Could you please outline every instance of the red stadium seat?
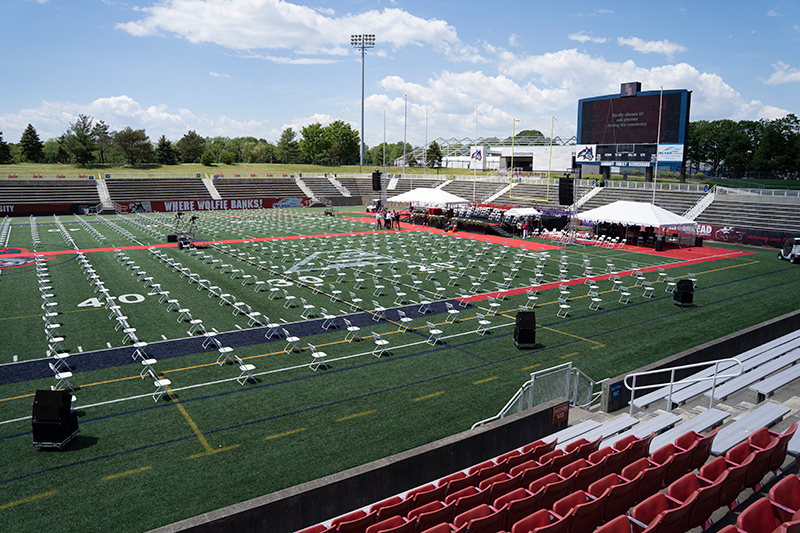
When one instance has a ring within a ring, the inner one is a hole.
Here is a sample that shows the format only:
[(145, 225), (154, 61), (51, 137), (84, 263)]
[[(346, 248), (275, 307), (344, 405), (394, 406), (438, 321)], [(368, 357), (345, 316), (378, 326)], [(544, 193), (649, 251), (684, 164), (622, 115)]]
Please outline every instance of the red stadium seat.
[(317, 525), (312, 526), (297, 533), (323, 533), (327, 531), (331, 531), (325, 526), (321, 524), (317, 524)]
[(544, 492), (542, 507), (549, 510), (555, 502), (572, 492), (572, 487), (574, 483), (574, 477), (563, 479), (555, 473), (551, 473), (541, 478), (534, 481), (529, 485), (528, 490), (533, 493), (536, 493), (543, 488)]
[(632, 533), (632, 524), (627, 515), (620, 515), (602, 526), (595, 531), (595, 533)]
[(796, 475), (787, 475), (769, 489), (769, 499), (774, 502), (779, 504), (788, 510), (779, 509), (778, 513), (782, 522), (794, 521), (800, 519), (800, 487), (800, 478)]
[(722, 485), (719, 504), (720, 506), (727, 505), (732, 511), (738, 504), (737, 499), (744, 487), (744, 480), (754, 456), (750, 454), (741, 465), (729, 467), (727, 476)]
[(625, 513), (634, 505), (636, 496), (639, 487), (640, 477), (630, 481), (625, 480), (616, 474), (609, 474), (591, 485), (588, 490), (589, 494), (597, 498), (603, 497), (607, 501), (601, 521), (608, 521), (621, 514)]
[(402, 533), (414, 532), (415, 524), (406, 520), (399, 516), (392, 516), (391, 518), (378, 522), (368, 527), (365, 533), (385, 533), (383, 532), (397, 533), (404, 532)]
[(511, 469), (510, 474), (514, 477), (521, 476), (520, 482), (520, 486), (524, 486), (532, 481), (536, 480), (548, 474), (550, 469), (550, 465), (541, 465), (537, 462), (532, 460)]
[(338, 524), (336, 531), (340, 533), (364, 533), (370, 525), (374, 525), (377, 521), (377, 512), (370, 512), (372, 513), (366, 514), (362, 517), (349, 521), (343, 521)]
[(573, 490), (588, 490), (589, 485), (600, 479), (604, 467), (604, 463), (592, 464), (584, 459), (580, 459), (563, 467), (559, 473), (563, 477), (569, 477), (571, 470), (576, 472), (576, 476), (573, 488)]
[(702, 466), (699, 471), (699, 476), (709, 481), (714, 482), (721, 474), (727, 470), (728, 465), (724, 458), (725, 457), (717, 457)]
[(606, 502), (606, 498), (600, 498), (594, 499), (581, 489), (556, 502), (553, 507), (553, 512), (563, 517), (570, 515), (572, 516), (569, 528), (570, 533), (591, 533), (600, 523)]
[(508, 493), (515, 490), (521, 486), (522, 475), (514, 477), (509, 477), (505, 480), (499, 480), (486, 487), (489, 492), (489, 499), (492, 500), (496, 499), (504, 494)]
[[(631, 516), (635, 519), (647, 525), (647, 531), (662, 531), (672, 533), (680, 533), (685, 532), (688, 516), (694, 504), (696, 494), (690, 496), (688, 500), (680, 504), (672, 502), (664, 493), (658, 492), (641, 502), (632, 509)], [(638, 526), (634, 524), (634, 530), (643, 530)]]
[(548, 443), (541, 441), (537, 441), (533, 443), (523, 446), (522, 451), (524, 454), (530, 452), (534, 453), (532, 459), (538, 460), (541, 456), (554, 450), (557, 444), (557, 440), (553, 440), (552, 442)]
[(743, 510), (737, 519), (736, 527), (748, 533), (771, 533), (779, 528), (781, 521), (771, 501), (766, 498), (761, 498)]
[(436, 501), (443, 500), (448, 489), (448, 486), (441, 486), (437, 487), (431, 484), (409, 491), (405, 498), (413, 500), (412, 508), (419, 507), (431, 502)]
[(466, 525), (472, 520), (492, 515), (494, 512), (490, 506), (483, 504), (460, 514), (459, 514), (453, 518), (453, 524), (456, 528), (460, 528), (465, 525)]
[(444, 503), (440, 501), (435, 501), (413, 509), (408, 513), (407, 518), (412, 521), (417, 519), (420, 514), (426, 513), (438, 510), (444, 507)]
[[(495, 501), (494, 508), (500, 512), (505, 509), (503, 529), (507, 531), (518, 521), (542, 508), (542, 504), (544, 492), (543, 490), (536, 494), (531, 494), (526, 490), (527, 497), (517, 498), (520, 494), (516, 491), (508, 494)], [(498, 502), (503, 504), (498, 508)], [(508, 498), (504, 503), (503, 498)], [(512, 493), (514, 495), (512, 500), (511, 497)], [(517, 489), (523, 491), (525, 489)]]
[(695, 497), (694, 504), (688, 515), (687, 529), (691, 529), (705, 524), (710, 518), (713, 512), (718, 508), (719, 495), (726, 473), (716, 482), (712, 484), (705, 484), (695, 474), (690, 472), (678, 479), (667, 488), (667, 495), (682, 502), (687, 502), (690, 498)]
[(437, 482), (437, 486), (441, 486), (446, 485), (452, 481), (460, 479), (467, 477), (466, 473), (460, 471), (449, 475), (442, 478)]
[(345, 522), (349, 522), (367, 516), (367, 513), (362, 510), (360, 510), (335, 518), (331, 523), (331, 528), (337, 528), (340, 523)]
[(779, 434), (778, 438), (779, 442), (773, 449), (773, 454), (770, 460), (769, 470), (775, 472), (777, 476), (782, 472), (781, 467), (785, 459), (787, 452), (789, 443), (793, 437), (798, 427), (798, 423), (793, 423), (783, 434)]
[(450, 504), (434, 510), (417, 515), (416, 520), (416, 531), (422, 531), (431, 528), (440, 523), (446, 522), (450, 522), (454, 516), (455, 504)]
[(565, 533), (570, 522), (569, 518), (559, 519), (553, 516), (551, 512), (546, 509), (542, 509), (516, 522), (511, 529), (511, 533)]

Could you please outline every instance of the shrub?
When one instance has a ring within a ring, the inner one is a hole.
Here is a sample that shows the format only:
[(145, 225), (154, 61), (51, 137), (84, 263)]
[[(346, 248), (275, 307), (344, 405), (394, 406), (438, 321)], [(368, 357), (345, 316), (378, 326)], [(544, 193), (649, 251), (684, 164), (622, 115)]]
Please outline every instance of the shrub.
[(212, 166), (214, 163), (214, 157), (213, 153), (209, 150), (206, 150), (202, 155), (200, 159), (201, 164), (205, 166)]

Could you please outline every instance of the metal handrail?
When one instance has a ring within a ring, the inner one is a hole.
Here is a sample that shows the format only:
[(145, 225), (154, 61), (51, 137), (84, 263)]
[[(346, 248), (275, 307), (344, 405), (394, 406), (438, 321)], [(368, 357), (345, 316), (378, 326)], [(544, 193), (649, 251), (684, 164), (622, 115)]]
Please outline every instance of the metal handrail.
[[(633, 413), (635, 390), (640, 390), (660, 388), (668, 384), (670, 388), (667, 400), (667, 412), (671, 411), (671, 401), (674, 385), (678, 384), (693, 383), (710, 380), (713, 380), (709, 409), (713, 407), (714, 394), (716, 386), (716, 382), (718, 378), (729, 378), (741, 375), (743, 371), (743, 364), (737, 359), (731, 358), (699, 363), (655, 370), (635, 373), (627, 375), (623, 380), (624, 386), (631, 391), (630, 408), (630, 412), (631, 416)], [(676, 382), (674, 381), (675, 375), (675, 371), (704, 366), (708, 367), (714, 364), (714, 374), (711, 376), (695, 378), (688, 377)], [(653, 385), (636, 386), (636, 378), (639, 376), (650, 375), (670, 371), (670, 382)], [(739, 366), (737, 374), (719, 374), (719, 364), (728, 362), (735, 363)], [(632, 385), (628, 385), (628, 378), (632, 377), (633, 381)]]

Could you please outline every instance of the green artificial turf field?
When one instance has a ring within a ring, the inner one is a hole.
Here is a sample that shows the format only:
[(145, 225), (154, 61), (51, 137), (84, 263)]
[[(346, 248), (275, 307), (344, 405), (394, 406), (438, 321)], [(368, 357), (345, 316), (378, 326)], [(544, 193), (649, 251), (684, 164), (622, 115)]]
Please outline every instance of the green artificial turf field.
[[(775, 258), (775, 250), (708, 245), (672, 253), (570, 245), (535, 238), (524, 242), (469, 234), (449, 235), (427, 228), (404, 225), (402, 230), (378, 230), (363, 212), (341, 208), (335, 217), (324, 216), (321, 210), (203, 213), (195, 228), (210, 244), (195, 251), (182, 251), (164, 238), (176, 228), (172, 215), (77, 217), (14, 219), (3, 259), (30, 260), (38, 232), (41, 274), (34, 263), (3, 269), (0, 279), (0, 442), (4, 459), (0, 467), (0, 521), (6, 531), (144, 531), (397, 453), (464, 430), (499, 411), (532, 372), (570, 361), (597, 382), (796, 309), (800, 269)], [(43, 302), (57, 302), (56, 329), (70, 364), (81, 433), (62, 451), (34, 449), (30, 418), (34, 392), (57, 384), (43, 359), (50, 344), (44, 331)], [(534, 302), (525, 291), (536, 283), (537, 350), (517, 350), (511, 340), (516, 311)], [(119, 314), (144, 342), (155, 374), (172, 382), (156, 403), (154, 384), (120, 326)], [(693, 308), (676, 307), (658, 268), (677, 281), (693, 273), (698, 281)], [(255, 366), (252, 379), (243, 380), (238, 363), (217, 363), (221, 353), (197, 334), (183, 309), (232, 354)], [(557, 317), (560, 275), (569, 280), (570, 316)], [(301, 338), (292, 352), (280, 334), (264, 338), (272, 322)], [(586, 275), (595, 276), (603, 308), (590, 311)], [(609, 275), (608, 260), (632, 295), (624, 304)], [(327, 354), (327, 366), (312, 371), (309, 342)], [(376, 358), (373, 331), (389, 342), (388, 352)], [(358, 341), (347, 342), (344, 317), (360, 328)], [(633, 272), (638, 268), (654, 288), (650, 299)], [(490, 332), (478, 335), (477, 312), (488, 316)], [(442, 330), (442, 342), (430, 342), (427, 321)], [(413, 319), (402, 331), (398, 308)], [(421, 300), (430, 300), (432, 313), (419, 314)], [(109, 304), (98, 287), (98, 279), (115, 299)], [(336, 318), (327, 328), (322, 309)], [(83, 250), (86, 264), (77, 259), (75, 249)], [(500, 297), (492, 308), (485, 295)], [(445, 313), (445, 300), (458, 314)]]

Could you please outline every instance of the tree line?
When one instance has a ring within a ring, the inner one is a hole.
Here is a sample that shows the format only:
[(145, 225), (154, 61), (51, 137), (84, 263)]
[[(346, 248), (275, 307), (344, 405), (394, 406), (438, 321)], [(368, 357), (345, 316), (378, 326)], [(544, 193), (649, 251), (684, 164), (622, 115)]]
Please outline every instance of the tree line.
[[(253, 137), (203, 137), (191, 130), (175, 143), (162, 135), (154, 144), (143, 129), (124, 128), (113, 132), (106, 123), (81, 114), (58, 138), (42, 142), (35, 128), (29, 123), (17, 144), (5, 142), (0, 131), (0, 163), (24, 162), (45, 163), (63, 163), (87, 166), (92, 164), (167, 165), (182, 163), (222, 164), (257, 163), (310, 164), (337, 166), (359, 164), (360, 138), (357, 131), (340, 119), (326, 126), (316, 123), (303, 127), (298, 133), (291, 128), (284, 129), (276, 143)], [(800, 173), (800, 121), (796, 115), (790, 114), (785, 117), (772, 120), (723, 120), (690, 122), (687, 133), (686, 158), (691, 170), (708, 172), (712, 176), (742, 177), (747, 176), (798, 177)], [(406, 153), (408, 167), (420, 164), (411, 154), (414, 146), (400, 142), (381, 144), (365, 150), (364, 163), (369, 166), (391, 166)], [(440, 168), (443, 158), (441, 148), (434, 140), (427, 148), (424, 162), (431, 168)]]
[(711, 176), (739, 178), (744, 177), (772, 177), (777, 178), (792, 177), (797, 178), (800, 174), (800, 121), (796, 115), (790, 114), (785, 117), (772, 120), (763, 119), (756, 121), (747, 120), (735, 121), (731, 120), (701, 121), (691, 122), (688, 129), (686, 151), (687, 163), (695, 169), (707, 170)]
[[(33, 125), (28, 124), (17, 144), (4, 141), (0, 131), (0, 163), (64, 163), (85, 167), (91, 165), (172, 165), (182, 163), (222, 164), (253, 163), (313, 164), (334, 166), (358, 164), (360, 159), (360, 138), (357, 131), (339, 119), (326, 126), (316, 123), (303, 127), (298, 133), (289, 127), (284, 129), (276, 143), (253, 137), (203, 137), (191, 130), (174, 143), (163, 135), (154, 144), (143, 129), (125, 128), (112, 132), (106, 123), (81, 114), (60, 136), (43, 142)], [(365, 165), (381, 166), (384, 160), (384, 144), (365, 149)], [(385, 145), (385, 158), (387, 165), (403, 155), (403, 142)], [(411, 152), (414, 148), (409, 144), (405, 144), (406, 151)]]

